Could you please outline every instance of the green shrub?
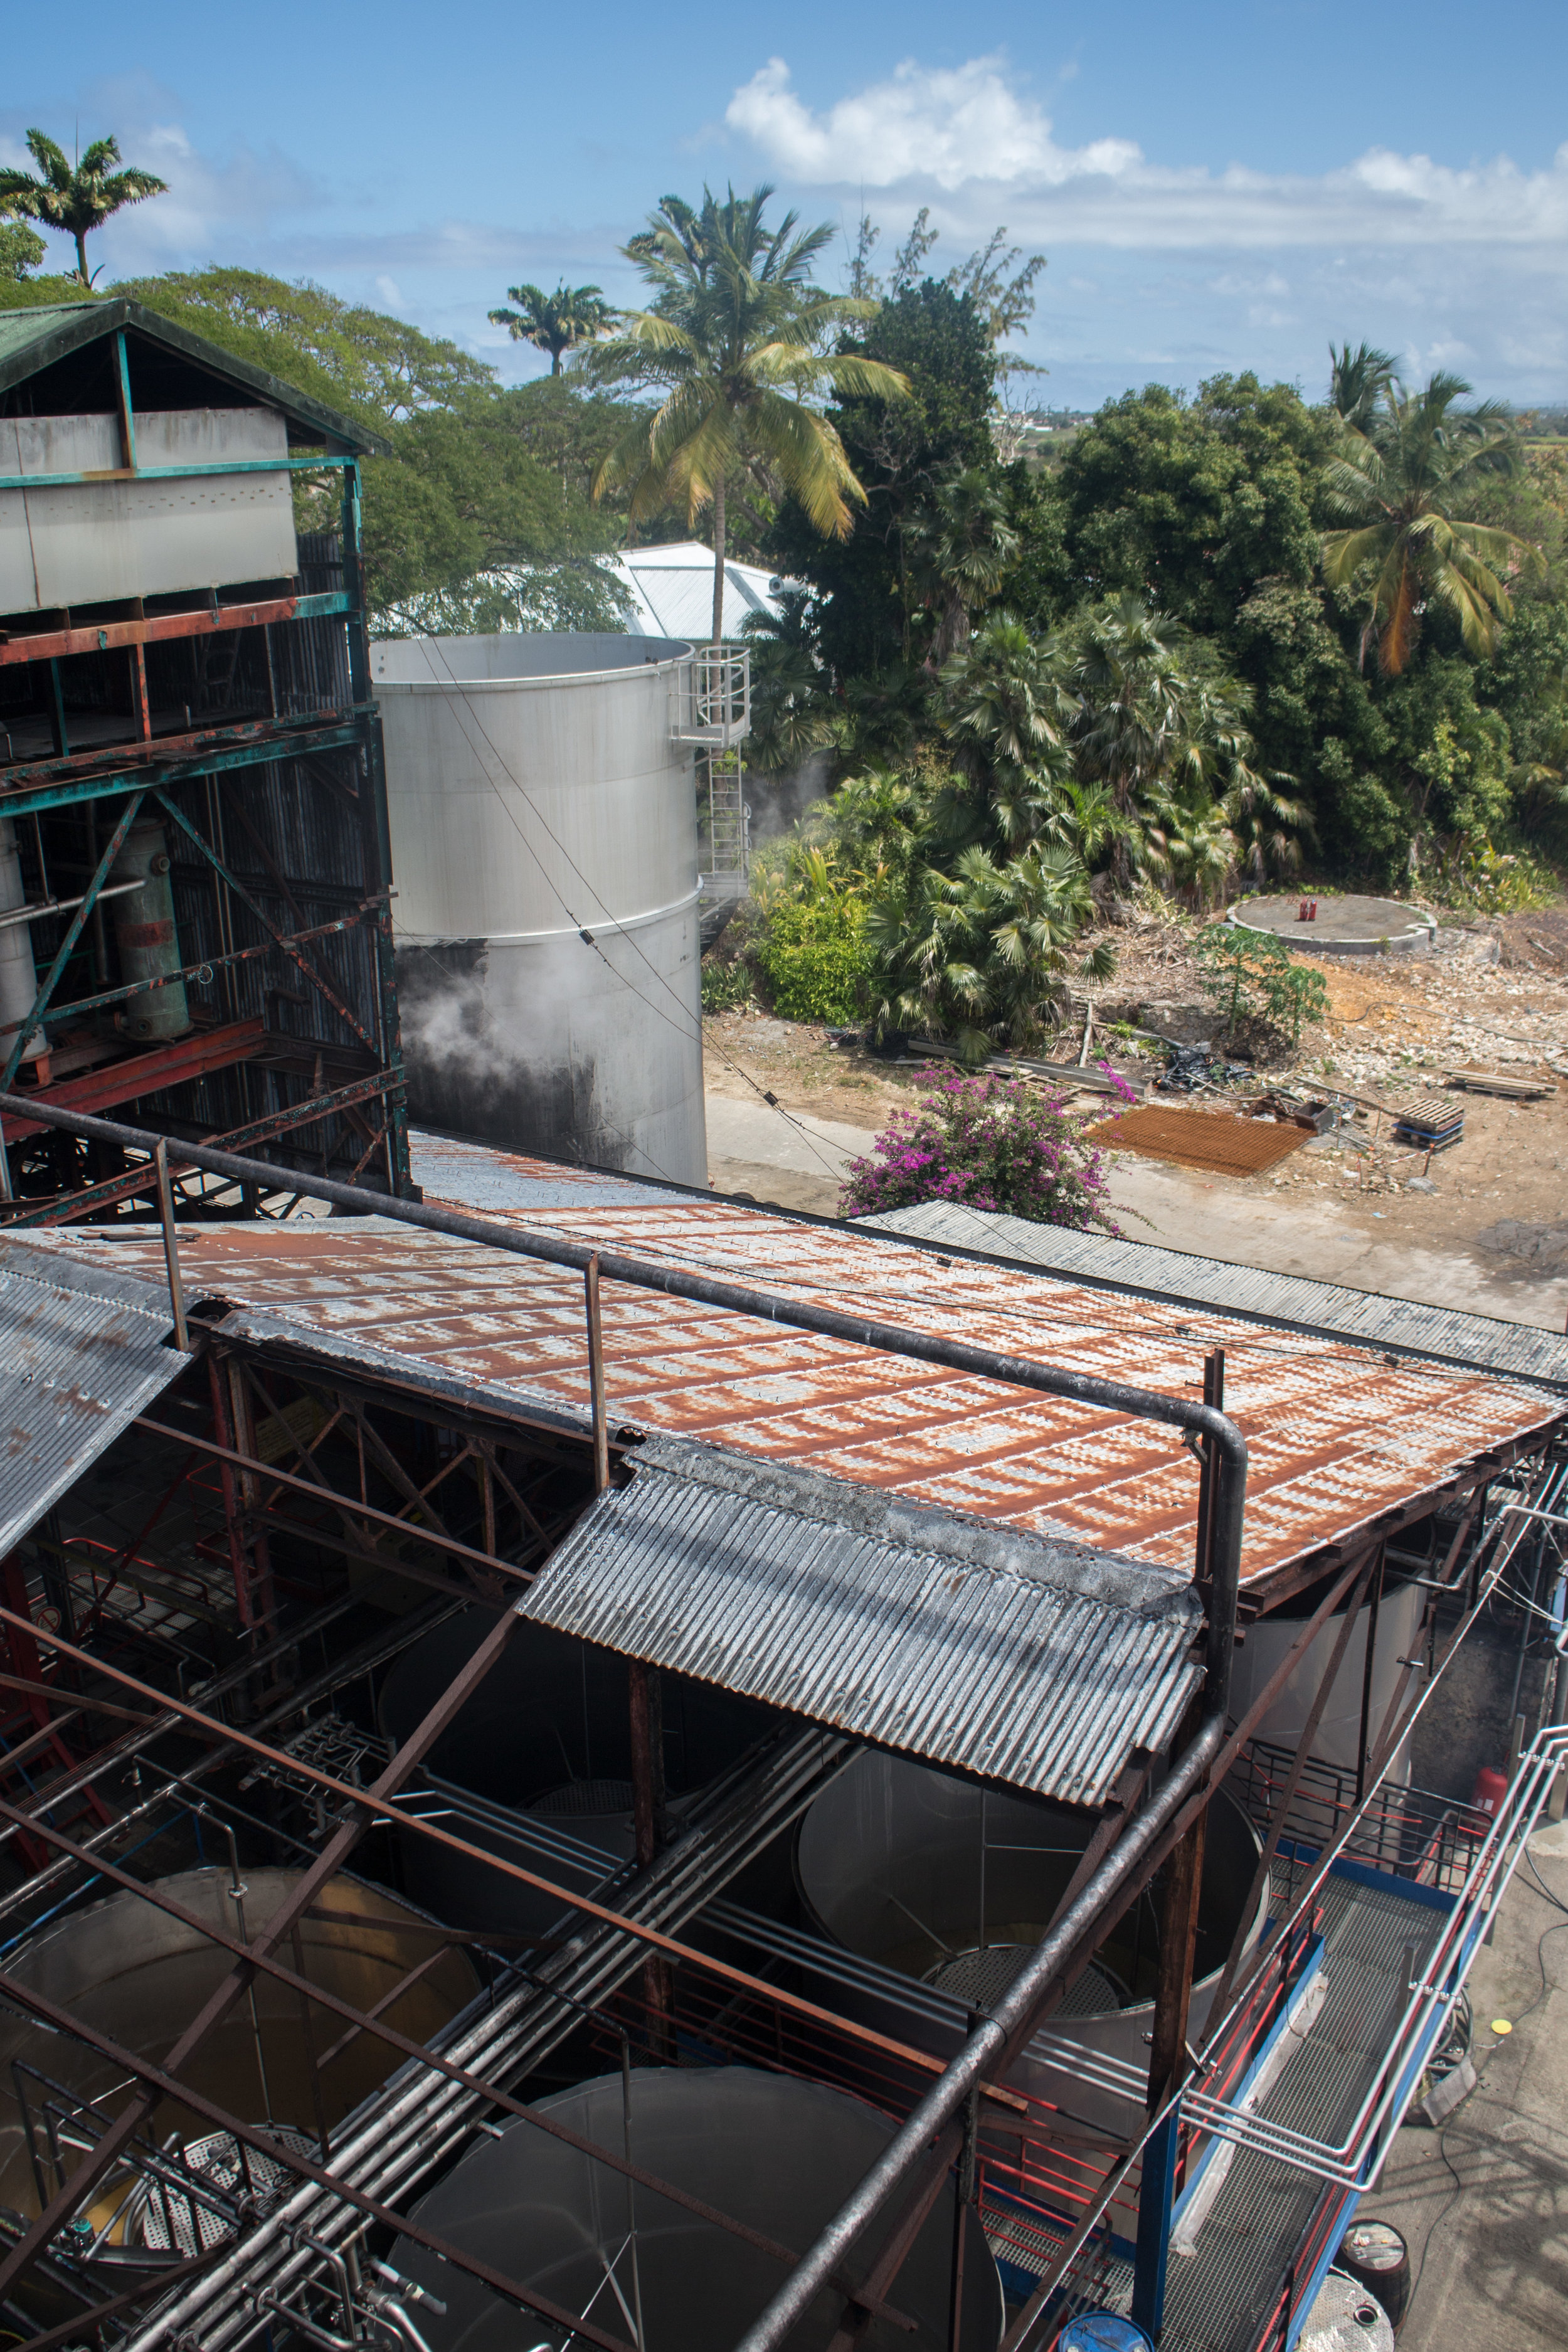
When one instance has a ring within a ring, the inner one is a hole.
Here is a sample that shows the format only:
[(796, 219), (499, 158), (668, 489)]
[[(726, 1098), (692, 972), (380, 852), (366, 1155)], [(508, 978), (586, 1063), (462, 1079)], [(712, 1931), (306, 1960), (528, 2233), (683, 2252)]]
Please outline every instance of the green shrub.
[(1203, 929), (1195, 942), (1205, 992), (1226, 1018), (1226, 1036), (1234, 1039), (1248, 1024), (1287, 1034), (1292, 1045), (1299, 1043), (1303, 1024), (1321, 1020), (1329, 1010), (1326, 985), (1321, 973), (1297, 961), (1288, 948), (1274, 934), (1216, 922)]
[(776, 1013), (795, 1021), (848, 1024), (863, 1013), (872, 959), (865, 939), (865, 903), (858, 895), (821, 890), (807, 898), (780, 900), (770, 908), (755, 956), (771, 991)]
[(746, 960), (742, 957), (725, 961), (704, 958), (701, 968), (701, 1007), (704, 1013), (715, 1013), (737, 1008), (752, 1001), (754, 991), (753, 976)]

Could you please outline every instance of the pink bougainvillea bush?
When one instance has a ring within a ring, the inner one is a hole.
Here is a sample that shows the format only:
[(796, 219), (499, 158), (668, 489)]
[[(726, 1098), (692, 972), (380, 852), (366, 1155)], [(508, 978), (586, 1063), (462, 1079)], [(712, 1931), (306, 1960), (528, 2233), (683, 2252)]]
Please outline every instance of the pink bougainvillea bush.
[[(1066, 1110), (1064, 1096), (998, 1076), (968, 1076), (930, 1068), (921, 1075), (929, 1087), (915, 1109), (895, 1113), (869, 1155), (851, 1163), (840, 1202), (840, 1213), (852, 1219), (934, 1200), (1121, 1237), (1105, 1205), (1107, 1184), (1102, 1152), (1085, 1141), (1084, 1129), (1108, 1115), (1098, 1108), (1087, 1118)], [(1102, 1064), (1124, 1102), (1136, 1100), (1135, 1092)]]

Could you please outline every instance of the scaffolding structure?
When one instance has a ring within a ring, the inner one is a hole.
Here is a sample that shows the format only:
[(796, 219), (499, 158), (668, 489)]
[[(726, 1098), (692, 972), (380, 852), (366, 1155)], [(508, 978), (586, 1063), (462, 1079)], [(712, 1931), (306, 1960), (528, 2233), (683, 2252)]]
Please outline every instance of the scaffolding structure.
[[(372, 434), (130, 300), (8, 312), (0, 326), (0, 812), (20, 877), (0, 938), (29, 941), (31, 982), (0, 1025), (0, 1089), (83, 1111), (134, 1104), (139, 1121), (167, 1138), (183, 1213), (274, 1213), (289, 1194), (289, 1170), (330, 1170), (386, 1193), (410, 1191), (392, 940), (392, 880), (379, 723), (367, 674), (360, 466), (383, 446)], [(6, 1226), (152, 1212), (150, 1162), (89, 1148), (16, 1112), (4, 1119), (0, 1182)], [(180, 1143), (218, 1137), (276, 1165), (265, 1186), (220, 1213), (179, 1152)], [(295, 531), (294, 485), (336, 509), (331, 530)]]

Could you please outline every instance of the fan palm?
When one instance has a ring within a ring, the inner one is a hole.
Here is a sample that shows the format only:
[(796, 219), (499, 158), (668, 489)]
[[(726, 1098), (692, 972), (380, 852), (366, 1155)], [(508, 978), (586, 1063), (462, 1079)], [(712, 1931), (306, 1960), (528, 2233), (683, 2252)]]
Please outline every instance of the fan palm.
[(0, 170), (0, 214), (33, 219), (75, 237), (79, 279), (85, 287), (92, 283), (86, 255), (85, 237), (122, 207), (166, 191), (167, 183), (137, 166), (110, 171), (122, 161), (116, 138), (110, 136), (93, 142), (73, 168), (60, 147), (38, 129), (29, 129), (25, 139), (40, 173), (37, 177), (15, 166)]
[(1105, 940), (1075, 964), (1069, 951), (1093, 917), (1089, 876), (1071, 851), (1036, 844), (1020, 857), (1001, 862), (979, 844), (963, 850), (951, 866), (921, 866), (908, 893), (872, 902), (867, 934), (879, 959), (882, 994), (875, 1017), (885, 1026), (932, 1029), (953, 1039), (964, 1059), (978, 1063), (999, 1044), (1026, 1048), (1056, 1031), (1070, 975), (1106, 978), (1114, 968), (1113, 951)]
[(711, 505), (715, 557), (712, 635), (717, 645), (722, 629), (726, 482), (744, 464), (768, 468), (823, 535), (845, 537), (852, 527), (852, 506), (866, 499), (833, 425), (807, 402), (825, 391), (890, 398), (908, 392), (907, 380), (892, 368), (856, 354), (826, 353), (822, 347), (839, 328), (875, 310), (870, 301), (826, 296), (811, 280), (812, 264), (837, 233), (829, 224), (801, 232), (793, 211), (771, 230), (763, 217), (773, 189), (761, 185), (747, 198), (730, 190), (722, 203), (706, 189), (700, 212), (669, 196), (625, 250), (653, 290), (650, 308), (625, 314), (619, 332), (593, 346), (584, 362), (597, 380), (643, 384), (663, 394), (650, 415), (641, 414), (600, 464), (593, 495), (629, 484), (632, 523), (677, 497), (691, 520)]
[(1456, 510), (1492, 478), (1518, 471), (1521, 459), (1506, 412), (1496, 402), (1458, 409), (1471, 386), (1441, 371), (1416, 393), (1391, 381), (1361, 431), (1351, 432), (1324, 468), (1325, 509), (1344, 526), (1323, 534), (1324, 577), (1334, 586), (1347, 584), (1363, 564), (1373, 568), (1360, 659), (1374, 646), (1382, 674), (1395, 677), (1409, 664), (1426, 607), (1437, 603), (1455, 613), (1467, 650), (1482, 658), (1496, 647), (1499, 623), (1511, 616), (1511, 603), (1501, 574), (1509, 568), (1537, 569), (1540, 552), (1506, 530), (1459, 519)]
[(508, 289), (509, 302), (518, 306), (516, 310), (501, 307), (489, 311), (490, 322), (505, 325), (513, 340), (528, 341), (550, 354), (552, 376), (560, 376), (563, 353), (597, 335), (611, 324), (616, 313), (595, 284), (568, 289), (563, 280), (551, 294), (527, 282)]
[(935, 625), (926, 667), (933, 677), (969, 639), (972, 611), (993, 601), (1019, 554), (1020, 537), (1008, 520), (1005, 497), (991, 473), (978, 467), (954, 470), (936, 485), (932, 496), (913, 516), (906, 532), (917, 584)]

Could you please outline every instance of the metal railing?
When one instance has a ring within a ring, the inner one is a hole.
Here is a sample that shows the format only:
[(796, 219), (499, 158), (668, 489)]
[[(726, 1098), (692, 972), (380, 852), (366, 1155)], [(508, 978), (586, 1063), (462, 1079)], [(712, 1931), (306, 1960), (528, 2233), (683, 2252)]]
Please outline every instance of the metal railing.
[(722, 646), (696, 648), (689, 662), (680, 662), (671, 673), (670, 733), (673, 740), (725, 751), (743, 740), (751, 730), (750, 651)]

